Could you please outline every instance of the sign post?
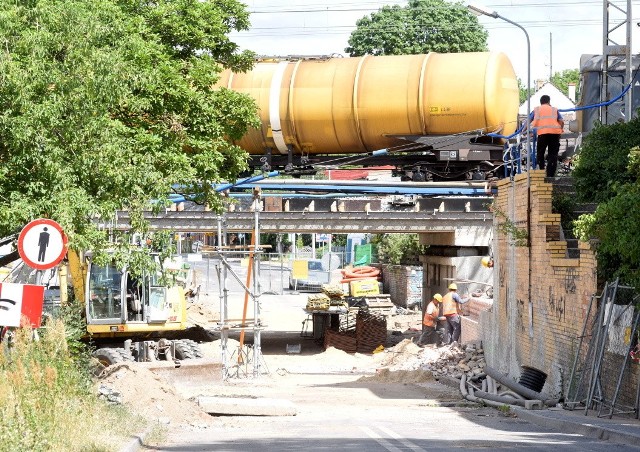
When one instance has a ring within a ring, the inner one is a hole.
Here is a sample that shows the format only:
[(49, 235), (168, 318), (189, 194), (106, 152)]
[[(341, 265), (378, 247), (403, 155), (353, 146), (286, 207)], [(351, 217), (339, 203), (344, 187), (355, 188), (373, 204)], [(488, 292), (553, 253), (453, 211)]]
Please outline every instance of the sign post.
[(64, 257), (67, 251), (67, 238), (63, 231), (61, 226), (55, 221), (48, 219), (37, 219), (29, 223), (24, 227), (19, 235), (18, 242), (18, 252), (25, 264), (32, 268), (39, 270), (46, 270), (54, 267), (60, 263)]

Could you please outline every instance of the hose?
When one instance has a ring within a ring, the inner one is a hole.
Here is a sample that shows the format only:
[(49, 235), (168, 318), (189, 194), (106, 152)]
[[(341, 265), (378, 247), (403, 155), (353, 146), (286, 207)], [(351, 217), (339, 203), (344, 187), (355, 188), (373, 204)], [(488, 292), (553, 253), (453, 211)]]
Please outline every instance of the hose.
[(474, 395), (479, 398), (481, 398), (504, 404), (513, 405), (517, 405), (523, 407), (525, 406), (525, 399), (516, 399), (509, 397), (502, 396), (482, 391), (475, 391)]
[(497, 394), (497, 389), (496, 384), (494, 379), (489, 376), (486, 377), (488, 387), (488, 391), (486, 391), (493, 394)]
[(467, 375), (463, 374), (460, 381), (460, 390), (462, 395), (464, 399), (475, 403), (479, 403), (499, 408), (509, 404), (495, 402), (490, 400), (479, 398), (474, 395), (467, 392), (466, 385), (466, 376)]
[(503, 396), (511, 397), (516, 399), (525, 400), (525, 398), (518, 394), (512, 391), (507, 390), (498, 394), (498, 395)]

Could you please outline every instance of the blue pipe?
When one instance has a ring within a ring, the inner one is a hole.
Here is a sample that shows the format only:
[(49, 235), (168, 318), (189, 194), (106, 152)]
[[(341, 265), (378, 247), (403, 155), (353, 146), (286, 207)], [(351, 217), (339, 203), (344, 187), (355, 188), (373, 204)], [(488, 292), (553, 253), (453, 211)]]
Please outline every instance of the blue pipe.
[(264, 190), (313, 191), (370, 194), (411, 194), (434, 195), (487, 195), (485, 188), (434, 187), (404, 187), (400, 186), (378, 187), (367, 187), (348, 185), (340, 185), (336, 184), (332, 185), (282, 184), (272, 183), (255, 185), (250, 183), (244, 184), (243, 188), (248, 188), (259, 187)]

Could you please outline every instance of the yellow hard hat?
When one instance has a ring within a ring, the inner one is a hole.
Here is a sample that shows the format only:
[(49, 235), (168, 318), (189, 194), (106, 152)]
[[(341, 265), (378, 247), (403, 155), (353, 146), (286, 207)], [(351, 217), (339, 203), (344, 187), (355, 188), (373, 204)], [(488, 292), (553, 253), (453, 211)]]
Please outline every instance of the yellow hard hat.
[(485, 267), (489, 268), (493, 267), (493, 259), (490, 257), (483, 257), (481, 261), (482, 265)]
[(441, 294), (437, 293), (433, 296), (433, 299), (438, 300), (436, 301), (440, 302), (442, 301), (442, 297)]
[(457, 290), (457, 285), (455, 283), (451, 283), (448, 287), (449, 290)]

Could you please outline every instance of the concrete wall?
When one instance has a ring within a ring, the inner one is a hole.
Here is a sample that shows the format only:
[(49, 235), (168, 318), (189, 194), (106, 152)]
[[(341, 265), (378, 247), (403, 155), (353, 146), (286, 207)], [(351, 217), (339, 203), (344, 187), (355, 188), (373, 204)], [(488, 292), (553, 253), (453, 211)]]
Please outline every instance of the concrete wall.
[[(529, 182), (526, 174), (518, 175), (514, 181), (504, 180), (499, 182), (494, 212), (495, 232), (492, 246), (497, 260), (494, 269), (494, 301), (493, 308), (480, 314), (485, 352), (489, 365), (518, 379), (523, 365), (534, 367), (548, 374), (544, 391), (553, 396), (562, 394), (567, 385), (579, 337), (582, 331), (590, 297), (596, 290), (596, 269), (594, 253), (587, 244), (580, 244), (580, 257), (572, 260), (566, 257), (566, 242), (560, 240), (560, 215), (551, 212), (552, 185), (544, 182), (544, 171), (531, 171)], [(530, 231), (530, 244), (515, 244), (512, 236), (502, 231), (509, 225)], [(528, 199), (527, 184), (530, 184), (530, 217), (527, 213)], [(507, 221), (504, 215), (512, 220)]]

